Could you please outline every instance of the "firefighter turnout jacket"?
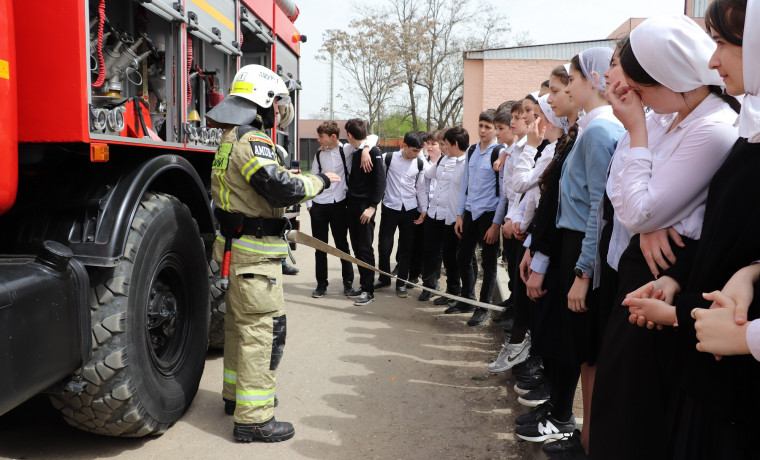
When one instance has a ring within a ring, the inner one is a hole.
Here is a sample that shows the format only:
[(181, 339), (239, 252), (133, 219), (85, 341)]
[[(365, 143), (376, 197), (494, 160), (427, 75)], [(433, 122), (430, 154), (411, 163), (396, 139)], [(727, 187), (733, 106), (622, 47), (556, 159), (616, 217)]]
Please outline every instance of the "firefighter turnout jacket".
[[(274, 143), (264, 132), (249, 126), (235, 126), (225, 131), (213, 162), (211, 183), (213, 200), (217, 208), (232, 214), (241, 214), (248, 218), (281, 219), (284, 215), (286, 207), (309, 200), (330, 186), (330, 180), (324, 175), (304, 175), (290, 173), (281, 163)], [(284, 259), (287, 254), (287, 243), (278, 235), (252, 235), (241, 235), (233, 241), (238, 263), (253, 263), (269, 259)], [(220, 234), (215, 245), (215, 259), (221, 260), (225, 236)]]

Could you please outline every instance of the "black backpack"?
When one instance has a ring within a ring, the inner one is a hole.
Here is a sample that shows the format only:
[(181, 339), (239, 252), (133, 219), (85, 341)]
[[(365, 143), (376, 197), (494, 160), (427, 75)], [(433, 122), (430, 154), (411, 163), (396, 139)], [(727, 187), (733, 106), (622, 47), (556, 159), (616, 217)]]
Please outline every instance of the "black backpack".
[[(384, 163), (385, 161), (385, 172), (387, 178), (387, 176), (392, 159), (395, 152), (388, 152), (385, 156)], [(422, 172), (424, 168), (424, 161), (419, 156), (416, 158), (417, 162), (418, 172)], [(419, 177), (419, 173), (415, 179), (415, 185)]]

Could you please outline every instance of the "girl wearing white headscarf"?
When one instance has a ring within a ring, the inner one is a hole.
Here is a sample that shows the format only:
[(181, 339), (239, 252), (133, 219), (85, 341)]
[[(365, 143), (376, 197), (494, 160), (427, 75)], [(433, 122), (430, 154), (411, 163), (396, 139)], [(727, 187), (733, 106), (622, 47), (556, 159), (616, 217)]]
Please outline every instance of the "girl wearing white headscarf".
[(548, 310), (547, 317), (552, 329), (551, 344), (544, 357), (545, 367), (548, 361), (551, 393), (549, 413), (516, 428), (517, 437), (531, 441), (542, 441), (551, 437), (541, 428), (552, 424), (568, 438), (574, 430), (573, 400), (579, 377), (583, 376), (584, 408), (584, 432), (581, 436), (581, 442), (587, 445), (587, 425), (594, 366), (598, 352), (598, 339), (595, 295), (590, 288), (596, 253), (597, 223), (596, 212), (605, 187), (607, 168), (618, 140), (624, 130), (612, 113), (612, 109), (604, 97), (605, 81), (603, 76), (608, 67), (614, 50), (607, 48), (591, 48), (572, 58), (569, 74), (569, 84), (564, 90), (586, 115), (578, 121), (579, 134), (575, 144), (562, 166), (557, 212), (555, 220), (561, 248), (552, 260), (547, 277), (547, 288), (554, 291), (549, 299), (538, 307)]
[[(714, 315), (721, 317), (728, 312), (728, 319), (741, 324), (727, 332), (733, 336), (717, 342), (722, 346), (743, 336), (749, 343), (755, 339), (752, 330), (758, 327), (756, 319), (746, 326), (747, 315), (752, 320), (760, 315), (759, 294), (751, 282), (739, 287), (729, 281), (734, 273), (760, 259), (760, 242), (757, 237), (760, 217), (760, 97), (760, 0), (714, 0), (708, 8), (705, 17), (707, 29), (718, 45), (708, 65), (721, 75), (728, 94), (737, 95), (745, 93), (738, 124), (740, 137), (710, 183), (700, 241), (694, 254), (680, 258), (670, 270), (666, 270), (657, 287), (681, 290), (674, 308), (652, 299), (634, 299), (630, 301), (632, 311), (658, 323), (678, 321), (675, 390), (670, 409), (670, 459), (710, 459), (717, 458), (748, 459), (758, 457), (754, 438), (757, 415), (760, 411), (760, 398), (756, 395), (760, 384), (760, 366), (750, 355), (722, 357), (719, 361), (709, 354), (697, 352), (697, 338), (704, 337)], [(704, 311), (711, 303), (700, 294), (723, 288), (723, 292), (704, 296), (728, 308)], [(719, 348), (706, 351), (734, 353), (730, 348)]]
[[(720, 95), (720, 76), (706, 66), (715, 46), (701, 28), (686, 16), (659, 16), (644, 21), (621, 47), (620, 60), (629, 88), (613, 85), (607, 93), (616, 114), (628, 131), (619, 141), (611, 169), (607, 190), (614, 209), (617, 224), (624, 224), (634, 235), (626, 250), (610, 263), (617, 264), (619, 283), (616, 305), (620, 305), (627, 293), (655, 279), (645, 256), (649, 250), (671, 245), (651, 245), (647, 241), (667, 238), (670, 226), (679, 234), (687, 248), (672, 247), (675, 260), (685, 259), (700, 237), (708, 186), (712, 176), (721, 165), (737, 136), (733, 123), (736, 113)], [(592, 408), (593, 427), (589, 454), (591, 458), (670, 459), (666, 411), (673, 387), (672, 376), (676, 336), (672, 326), (660, 331), (629, 325), (629, 311), (614, 306), (606, 329), (598, 365)], [(646, 118), (642, 102), (655, 112)], [(674, 292), (666, 291), (665, 295), (671, 303)], [(670, 326), (676, 321), (672, 315)]]

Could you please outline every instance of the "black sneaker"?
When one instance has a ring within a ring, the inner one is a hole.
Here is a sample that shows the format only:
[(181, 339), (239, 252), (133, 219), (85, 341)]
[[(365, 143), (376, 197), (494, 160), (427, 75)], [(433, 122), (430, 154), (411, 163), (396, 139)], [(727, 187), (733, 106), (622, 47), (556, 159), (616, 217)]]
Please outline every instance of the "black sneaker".
[[(224, 410), (226, 415), (234, 415), (234, 414), (236, 407), (236, 401), (232, 400), (224, 399), (223, 397), (223, 400), (225, 404)], [(273, 404), (274, 407), (278, 407), (278, 399), (276, 395), (275, 395), (274, 399)]]
[(535, 407), (549, 400), (550, 396), (550, 389), (548, 384), (549, 383), (545, 382), (538, 387), (519, 397), (518, 398), (518, 402), (526, 406), (531, 407)]
[(445, 296), (441, 296), (441, 297), (436, 298), (433, 303), (437, 306), (441, 306), (446, 305), (452, 300)]
[(519, 395), (524, 395), (537, 388), (544, 383), (544, 379), (543, 375), (542, 375), (525, 380), (518, 380), (514, 386), (514, 391)]
[(357, 290), (349, 287), (348, 288), (344, 288), (344, 295), (345, 295), (350, 298), (354, 298), (358, 297), (362, 294), (362, 290), (361, 289)]
[(576, 428), (575, 419), (571, 413), (570, 419), (566, 421), (559, 421), (550, 414), (535, 423), (523, 425), (518, 425), (515, 430), (515, 434), (520, 438), (527, 441), (536, 442), (541, 442), (552, 439), (558, 440), (570, 437)]
[(432, 295), (430, 291), (424, 290), (423, 290), (418, 297), (417, 301), (425, 302), (429, 301)]
[(471, 318), (466, 322), (467, 326), (476, 326), (481, 324), (487, 320), (490, 316), (490, 310), (483, 308), (478, 307), (475, 310)]
[(236, 440), (243, 442), (261, 441), (266, 442), (278, 442), (287, 440), (293, 437), (295, 432), (292, 424), (288, 422), (277, 422), (274, 417), (267, 422), (255, 424), (243, 424), (235, 423), (233, 434)]
[(475, 306), (459, 301), (457, 301), (444, 311), (445, 314), (449, 314), (464, 313), (473, 312), (476, 308)]
[(312, 297), (315, 298), (319, 298), (323, 297), (326, 291), (326, 286), (317, 286), (317, 287), (312, 293)]
[(550, 456), (558, 455), (565, 456), (570, 456), (577, 454), (586, 453), (580, 441), (580, 431), (576, 429), (573, 433), (570, 438), (560, 440), (544, 444), (542, 447), (543, 452)]
[(549, 416), (551, 412), (552, 406), (551, 402), (547, 401), (528, 412), (517, 417), (515, 420), (516, 425), (525, 425), (537, 422)]
[(359, 306), (367, 305), (368, 304), (374, 300), (374, 295), (365, 291), (361, 293), (361, 295), (357, 297), (354, 303), (354, 305)]
[(528, 380), (536, 378), (543, 375), (543, 362), (540, 355), (530, 355), (528, 359), (512, 368), (512, 373), (516, 380)]
[(492, 317), (491, 321), (496, 324), (504, 322), (509, 320), (513, 320), (514, 316), (514, 309), (512, 306), (511, 301), (507, 300), (499, 304), (501, 306), (505, 309), (498, 314)]
[(402, 285), (396, 287), (396, 293), (398, 297), (402, 298), (406, 298), (408, 295), (407, 289), (406, 286)]
[(391, 285), (390, 281), (386, 282), (377, 281), (373, 286), (375, 290), (381, 289), (387, 287)]

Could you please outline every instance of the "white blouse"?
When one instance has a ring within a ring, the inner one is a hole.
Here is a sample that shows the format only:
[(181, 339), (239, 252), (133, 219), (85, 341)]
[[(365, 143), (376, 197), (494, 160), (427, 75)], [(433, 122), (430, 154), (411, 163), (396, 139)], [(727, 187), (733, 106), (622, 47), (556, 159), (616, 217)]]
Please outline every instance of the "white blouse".
[(444, 220), (446, 225), (450, 225), (456, 222), (458, 204), (464, 169), (466, 165), (467, 154), (466, 153), (458, 157), (442, 156), (440, 162), (426, 164), (423, 176), (427, 179), (435, 179), (436, 186), (427, 211), (429, 217), (438, 220)]
[(738, 137), (737, 129), (732, 126), (737, 114), (718, 96), (711, 94), (669, 133), (668, 130), (677, 114), (654, 114), (647, 118), (648, 142), (649, 148), (631, 148), (628, 133), (624, 134), (618, 143), (607, 185), (607, 193), (615, 210), (616, 218), (633, 233), (646, 233), (672, 226), (679, 234), (694, 239), (700, 237), (709, 182), (726, 157)]

